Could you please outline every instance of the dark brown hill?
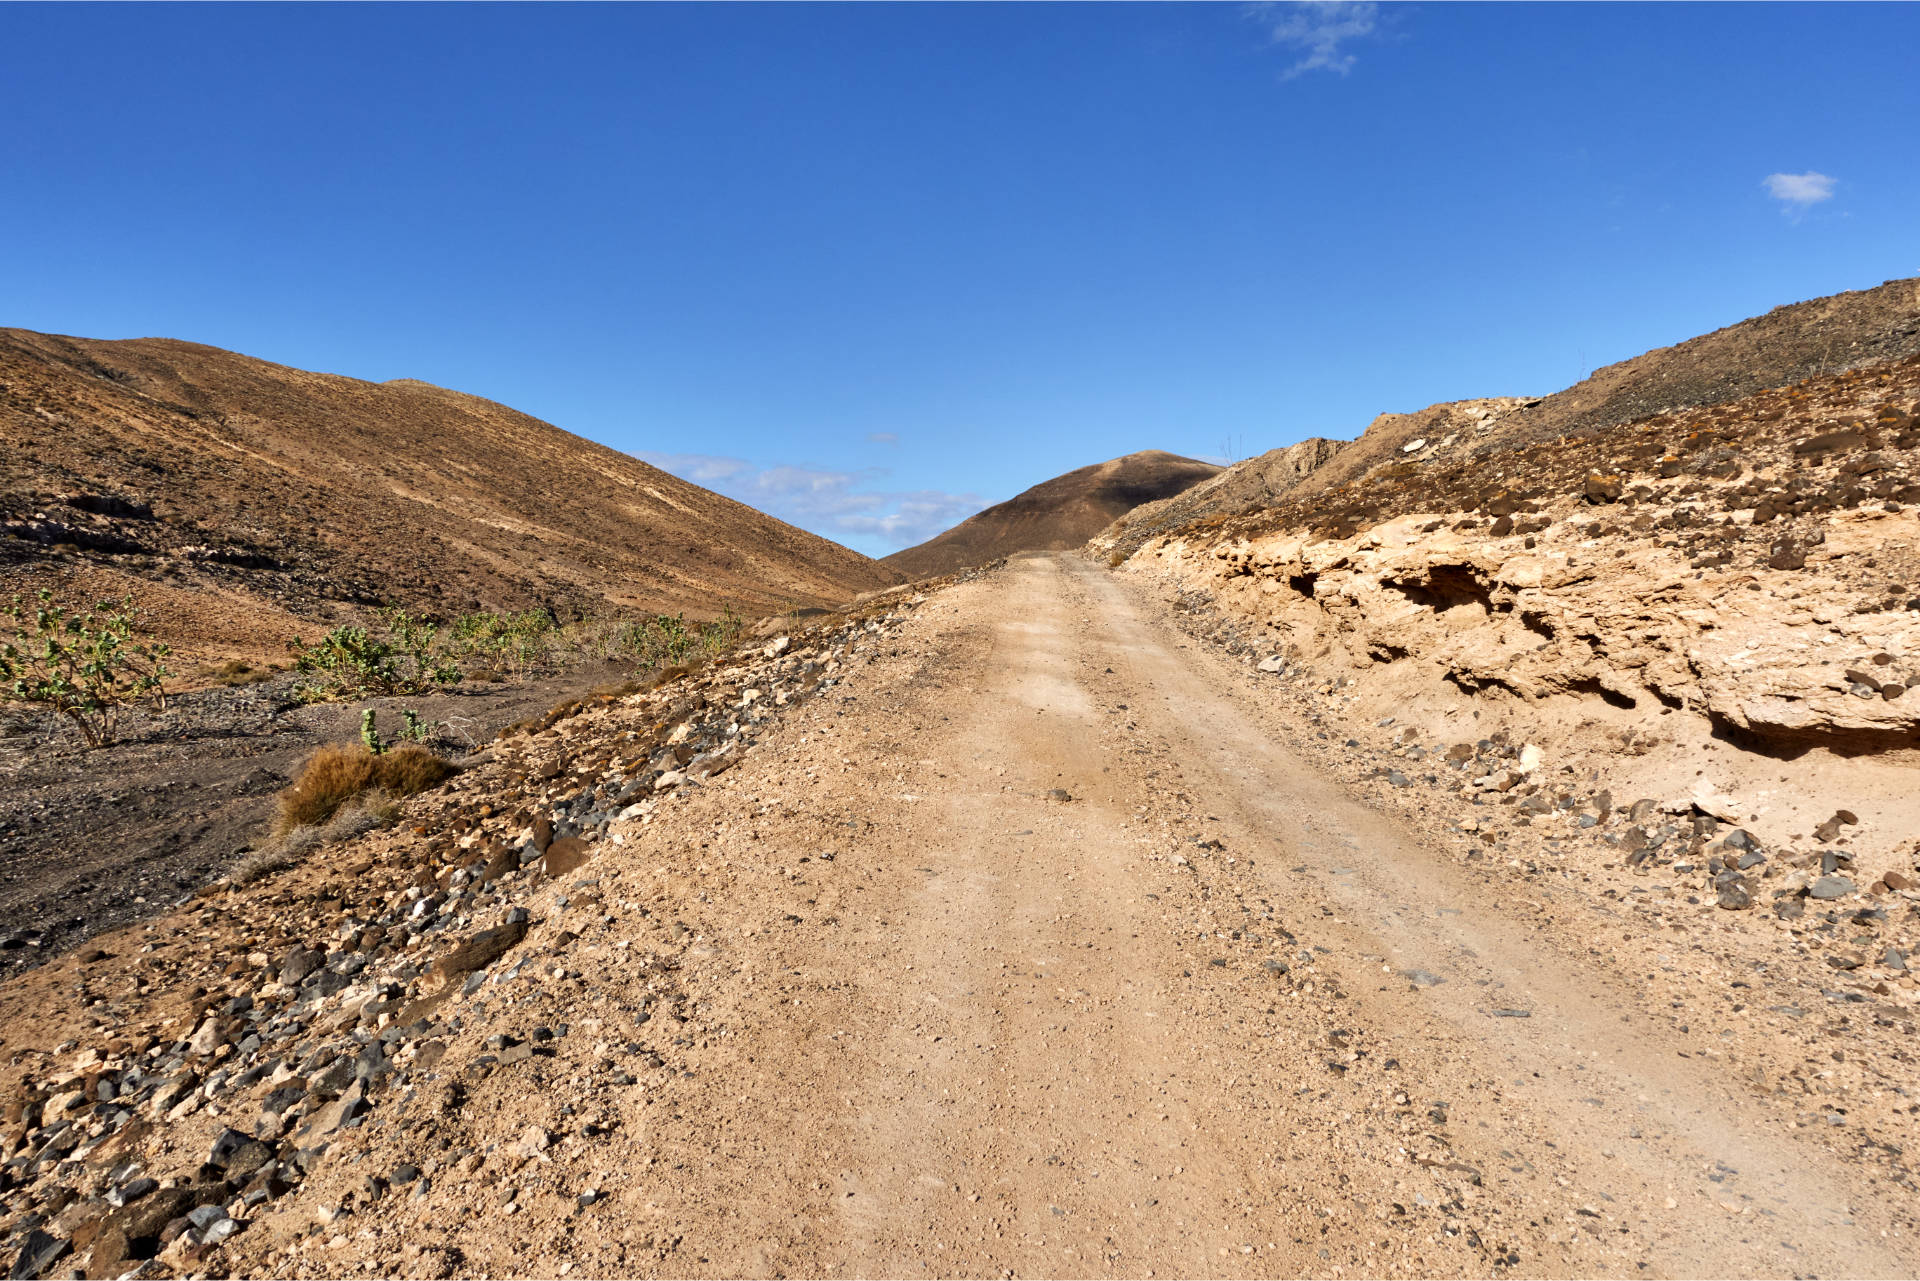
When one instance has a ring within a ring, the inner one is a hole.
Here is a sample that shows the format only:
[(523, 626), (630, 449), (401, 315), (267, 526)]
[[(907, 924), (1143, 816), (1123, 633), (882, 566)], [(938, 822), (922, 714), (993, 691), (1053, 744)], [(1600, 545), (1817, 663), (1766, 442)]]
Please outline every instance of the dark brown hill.
[(561, 612), (651, 610), (711, 615), (728, 606), (747, 614), (834, 603), (893, 581), (879, 563), (617, 452), (490, 401), (409, 379), (380, 384), (289, 368), (211, 347), (164, 339), (98, 341), (0, 329), (0, 594), (54, 581), (90, 594), (134, 590), (158, 612), (163, 634), (246, 646), (383, 601), (441, 613), (548, 605)]
[(882, 563), (913, 579), (951, 572), (1020, 551), (1060, 550), (1080, 546), (1120, 515), (1144, 503), (1167, 499), (1221, 472), (1221, 467), (1160, 451), (1143, 451), (1072, 471), (1035, 486), (1008, 500), (981, 512), (935, 538), (884, 558)]

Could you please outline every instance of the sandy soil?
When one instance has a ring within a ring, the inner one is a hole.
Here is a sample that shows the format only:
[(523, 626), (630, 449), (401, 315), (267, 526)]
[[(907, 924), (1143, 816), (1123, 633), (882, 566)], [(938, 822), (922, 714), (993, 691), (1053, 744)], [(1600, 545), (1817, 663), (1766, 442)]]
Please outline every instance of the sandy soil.
[[(446, 1044), (401, 1075), (367, 1124), (341, 1131), (305, 1180), (196, 1265), (231, 1275), (1751, 1275), (1903, 1275), (1915, 1272), (1911, 1183), (1874, 1161), (1853, 1129), (1806, 1128), (1751, 1080), (1795, 1065), (1800, 1048), (1713, 1010), (1680, 1024), (1652, 970), (1670, 943), (1621, 918), (1576, 877), (1553, 884), (1459, 858), (1420, 818), (1373, 805), (1303, 748), (1314, 732), (1244, 663), (1182, 635), (1157, 596), (1074, 557), (1034, 556), (930, 596), (894, 630), (853, 651), (843, 682), (772, 721), (739, 765), (614, 831), (579, 875), (538, 885), (526, 941), (478, 987), (437, 1008)], [(195, 1161), (242, 1107), (186, 1117), (173, 1159)], [(505, 1034), (539, 1048), (512, 1065), (485, 1038)], [(611, 715), (593, 731), (612, 743), (628, 728)]]

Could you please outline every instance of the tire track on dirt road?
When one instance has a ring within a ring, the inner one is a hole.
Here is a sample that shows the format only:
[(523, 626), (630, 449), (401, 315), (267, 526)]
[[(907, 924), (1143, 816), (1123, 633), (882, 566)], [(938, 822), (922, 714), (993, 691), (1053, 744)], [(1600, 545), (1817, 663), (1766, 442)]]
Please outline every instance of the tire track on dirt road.
[[(859, 805), (872, 822), (862, 888), (840, 910), (884, 925), (786, 959), (837, 997), (826, 1014), (847, 1052), (779, 1070), (788, 1083), (813, 1076), (783, 1168), (818, 1152), (832, 1211), (799, 1211), (777, 1185), (762, 1186), (746, 1235), (804, 1216), (808, 1231), (765, 1261), (772, 1270), (870, 1275), (1809, 1274), (1911, 1272), (1898, 1219), (1802, 1142), (1745, 1127), (1740, 1097), (1708, 1067), (1677, 1058), (1625, 979), (1589, 961), (1581, 937), (1510, 914), (1475, 880), (1289, 752), (1243, 671), (1184, 644), (1140, 609), (1130, 587), (1074, 557), (1017, 558), (1000, 574), (950, 590), (940, 622), (919, 619), (903, 636), (891, 698), (847, 715), (845, 738), (899, 733), (899, 749), (854, 762), (828, 803)], [(777, 1006), (759, 1050), (779, 1060)]]

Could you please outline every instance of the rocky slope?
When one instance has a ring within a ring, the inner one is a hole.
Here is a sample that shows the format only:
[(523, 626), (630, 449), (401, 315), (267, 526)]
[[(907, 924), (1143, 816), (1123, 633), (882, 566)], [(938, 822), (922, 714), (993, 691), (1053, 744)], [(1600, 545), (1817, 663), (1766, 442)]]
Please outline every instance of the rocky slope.
[(1063, 550), (1079, 546), (1123, 512), (1172, 497), (1221, 473), (1218, 466), (1160, 451), (1144, 451), (1076, 470), (1034, 486), (1011, 499), (987, 509), (927, 542), (887, 556), (881, 562), (912, 579), (951, 572), (1023, 551)]
[(1168, 503), (1145, 506), (1120, 518), (1091, 541), (1098, 550), (1130, 555), (1149, 539), (1210, 518), (1242, 515), (1275, 505), (1284, 498), (1336, 492), (1395, 462), (1422, 464), (1587, 434), (1655, 414), (1723, 405), (1781, 385), (1920, 353), (1920, 279), (1903, 279), (1875, 287), (1784, 306), (1708, 334), (1602, 368), (1577, 385), (1545, 397), (1495, 397), (1437, 404), (1414, 413), (1382, 413), (1352, 442), (1311, 439), (1235, 465), (1224, 474)]
[(1213, 515), (1242, 512), (1269, 505), (1335, 456), (1347, 442), (1313, 438), (1236, 463), (1174, 496), (1142, 504), (1122, 514), (1088, 541), (1098, 550), (1130, 554), (1151, 537)]
[(96, 597), (131, 589), (147, 603), (163, 636), (231, 654), (277, 654), (282, 638), (376, 601), (443, 613), (549, 605), (565, 611), (657, 610), (709, 616), (730, 605), (747, 614), (834, 603), (894, 581), (875, 561), (492, 401), (409, 380), (380, 384), (288, 368), (210, 347), (163, 339), (106, 342), (0, 329), (0, 594), (53, 582)]
[[(180, 910), (0, 987), (0, 1094), (8, 1100), (0, 1137), (0, 1229), (15, 1276), (118, 1276), (142, 1267), (182, 1276), (219, 1263), (222, 1272), (321, 1271), (338, 1230), (307, 1236), (385, 1197), (394, 1203), (456, 1186), (487, 1161), (550, 1165), (560, 1137), (536, 1126), (510, 1136), (514, 1157), (492, 1145), (449, 1153), (457, 1116), (507, 1103), (561, 1049), (599, 1042), (595, 1085), (643, 1090), (682, 1074), (691, 1002), (679, 972), (712, 950), (686, 946), (676, 888), (656, 879), (666, 865), (633, 862), (663, 806), (732, 770), (785, 712), (833, 694), (854, 665), (866, 662), (923, 598), (896, 591), (743, 651), (705, 671), (644, 693), (573, 704), (464, 761), (456, 779), (405, 806), (403, 823), (253, 886), (218, 880)], [(626, 992), (619, 1027), (580, 1017), (566, 995), (581, 966)], [(381, 1272), (448, 1276), (460, 1257), (438, 1231), (400, 1256), (383, 1246)], [(567, 1212), (586, 1210), (600, 1194), (586, 1186), (568, 1189)], [(644, 1245), (646, 1259), (666, 1258), (678, 1241), (665, 1236)], [(596, 1273), (641, 1270), (641, 1253), (619, 1265), (601, 1258)], [(580, 1118), (585, 1134), (607, 1135), (605, 1119)], [(499, 1031), (461, 1036), (505, 1015)], [(382, 1157), (362, 1173), (356, 1164), (373, 1149)], [(607, 934), (617, 916), (638, 932)]]
[[(1493, 730), (1602, 778), (1575, 804), (1531, 777), (1532, 766), (1482, 767), (1470, 743), (1451, 785), (1566, 825), (1584, 808), (1581, 833), (1601, 858), (1690, 867), (1728, 909), (1802, 912), (1810, 878), (1891, 860), (1906, 876), (1919, 814), (1909, 776), (1920, 746), (1920, 614), (1920, 356), (1807, 380), (1706, 409), (1677, 410), (1542, 444), (1493, 427), (1474, 449), (1428, 450), (1378, 466), (1342, 486), (1150, 541), (1127, 565), (1129, 573), (1162, 574), (1244, 629), (1244, 642), (1276, 671), (1299, 669), (1340, 690), (1355, 722), (1394, 716), (1422, 743), (1470, 717), (1481, 744)], [(1662, 841), (1657, 813), (1701, 814), (1722, 825), (1722, 843)], [(1614, 798), (1648, 796), (1658, 812), (1629, 812), (1590, 797), (1609, 790)]]

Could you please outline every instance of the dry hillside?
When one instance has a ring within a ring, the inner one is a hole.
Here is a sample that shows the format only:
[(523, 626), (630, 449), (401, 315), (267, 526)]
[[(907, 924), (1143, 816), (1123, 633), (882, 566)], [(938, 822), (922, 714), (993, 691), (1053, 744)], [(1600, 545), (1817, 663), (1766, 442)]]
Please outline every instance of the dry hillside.
[(1062, 550), (1079, 546), (1120, 515), (1143, 504), (1167, 499), (1220, 473), (1220, 467), (1160, 451), (1143, 451), (1072, 471), (1031, 488), (972, 517), (928, 542), (890, 555), (882, 561), (912, 579), (954, 571), (1022, 551)]
[(1912, 314), (1893, 311), (1847, 367), (1740, 391), (1755, 374), (1736, 364), (1689, 389), (1651, 358), (1582, 425), (1542, 433), (1556, 402), (1470, 402), (1377, 421), (1367, 441), (1263, 461), (1269, 494), (1253, 512), (1211, 511), (1124, 558), (1044, 553), (863, 598), (670, 679), (571, 703), (500, 735), (380, 826), (252, 881), (237, 874), (0, 984), (0, 1258), (16, 1276), (1145, 1276), (1904, 1276), (1916, 1273), (1913, 1047), (1920, 1032), (1920, 799), (1920, 362)]
[(881, 566), (856, 553), (495, 402), (411, 380), (381, 384), (293, 369), (206, 346), (162, 339), (108, 342), (0, 329), (0, 593), (55, 582), (92, 594), (135, 590), (173, 638), (244, 650), (371, 603), (396, 602), (441, 613), (548, 605), (560, 611), (621, 608), (714, 614), (727, 605), (749, 614), (836, 602), (893, 580)]
[(1577, 385), (1545, 397), (1498, 397), (1436, 404), (1414, 413), (1381, 413), (1354, 442), (1309, 440), (1237, 464), (1208, 486), (1197, 486), (1171, 503), (1142, 507), (1121, 517), (1094, 540), (1099, 550), (1131, 554), (1149, 539), (1209, 517), (1234, 516), (1271, 507), (1285, 494), (1299, 499), (1343, 489), (1384, 465), (1405, 462), (1423, 464), (1442, 458), (1501, 450), (1593, 432), (1662, 412), (1726, 404), (1771, 388), (1920, 352), (1920, 279), (1905, 279), (1862, 290), (1791, 304), (1692, 339), (1605, 367)]
[(1171, 497), (1144, 503), (1122, 514), (1091, 540), (1098, 549), (1129, 554), (1151, 537), (1214, 514), (1243, 512), (1271, 504), (1333, 458), (1348, 443), (1316, 437), (1270, 451), (1225, 469)]

